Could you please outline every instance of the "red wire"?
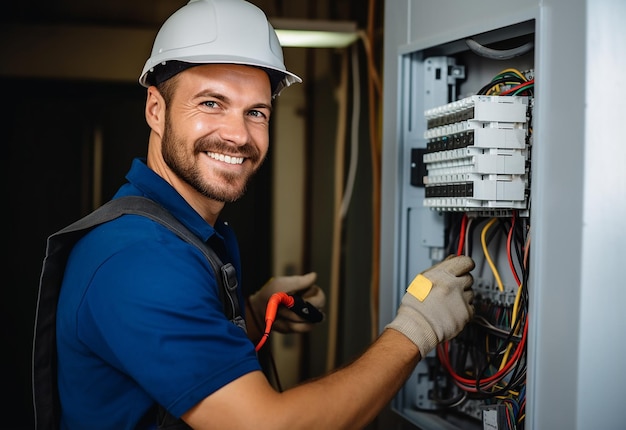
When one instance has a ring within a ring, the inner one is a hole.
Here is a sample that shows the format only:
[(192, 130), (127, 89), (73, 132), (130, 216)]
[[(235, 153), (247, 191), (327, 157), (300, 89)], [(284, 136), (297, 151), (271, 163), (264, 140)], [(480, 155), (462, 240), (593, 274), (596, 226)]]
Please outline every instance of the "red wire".
[(269, 336), (269, 333), (265, 332), (262, 337), (255, 347), (255, 351), (259, 351), (261, 348), (265, 343)]
[(458, 244), (457, 249), (457, 255), (462, 255), (464, 246), (465, 237), (466, 231), (465, 233), (467, 222), (467, 214), (464, 214), (462, 218)]
[[(483, 382), (493, 382), (495, 383), (502, 379), (508, 372), (516, 361), (519, 359), (523, 352), (527, 337), (528, 325), (528, 321), (526, 319), (523, 333), (522, 338), (517, 347), (514, 353), (509, 360), (505, 366), (492, 376), (480, 380)], [(468, 384), (475, 385), (475, 380), (466, 379), (459, 376), (459, 382)], [(446, 347), (447, 350), (447, 344)]]
[[(514, 353), (504, 367), (494, 374), (486, 378), (480, 379), (483, 388), (488, 388), (494, 385), (506, 375), (516, 361), (520, 358), (526, 342), (528, 327), (528, 320), (526, 320), (522, 337)], [(440, 344), (437, 351), (440, 361), (448, 373), (450, 374), (460, 387), (467, 391), (476, 392), (476, 380), (467, 379), (462, 377), (455, 372), (450, 363), (448, 354), (449, 354), (448, 342), (444, 342), (443, 344)]]
[(507, 424), (507, 426), (510, 430), (511, 429), (513, 428), (513, 424), (511, 418), (512, 413), (509, 406), (506, 406), (505, 408), (505, 412)]
[(521, 284), (520, 280), (516, 272), (514, 264), (512, 260), (512, 251), (511, 246), (514, 228), (515, 227), (516, 217), (515, 212), (513, 212), (511, 226), (508, 233), (507, 242), (507, 254), (510, 267), (514, 277), (516, 281), (516, 285), (519, 287)]
[(510, 88), (507, 90), (500, 93), (499, 95), (502, 96), (509, 94), (525, 87), (530, 86), (534, 84), (534, 79), (528, 81)]
[[(470, 392), (477, 392), (476, 381), (461, 376), (455, 372), (449, 359), (449, 342), (444, 342), (437, 348), (437, 354), (441, 363), (446, 370), (452, 377), (456, 384), (461, 388)], [(526, 341), (528, 326), (528, 320), (526, 320), (522, 337), (515, 351), (503, 368), (494, 374), (486, 378), (480, 379), (482, 389), (489, 388), (494, 385), (504, 377), (510, 370), (515, 362), (521, 357)], [(515, 269), (512, 259), (512, 253), (511, 246), (516, 218), (513, 212), (512, 224), (507, 236), (507, 253), (510, 266), (518, 286), (519, 287), (521, 283)], [(466, 231), (467, 218), (467, 214), (464, 214), (461, 223), (461, 228), (457, 250), (457, 255), (462, 255)]]

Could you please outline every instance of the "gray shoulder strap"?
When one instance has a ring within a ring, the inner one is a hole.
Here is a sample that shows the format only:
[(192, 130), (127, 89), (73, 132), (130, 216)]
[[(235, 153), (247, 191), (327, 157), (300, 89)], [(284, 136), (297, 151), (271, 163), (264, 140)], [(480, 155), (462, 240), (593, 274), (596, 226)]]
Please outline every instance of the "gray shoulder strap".
[(48, 237), (45, 257), (40, 278), (36, 311), (32, 353), (32, 371), (33, 399), (35, 414), (35, 428), (44, 428), (57, 429), (60, 418), (60, 408), (58, 400), (56, 365), (56, 322), (57, 304), (67, 259), (74, 244), (91, 228), (126, 214), (135, 214), (144, 216), (162, 224), (182, 239), (195, 246), (204, 254), (214, 270), (221, 300), (224, 306), (224, 313), (233, 323), (246, 330), (245, 322), (242, 316), (237, 293), (238, 284), (235, 270), (231, 263), (223, 264), (213, 249), (191, 232), (163, 207), (148, 198), (136, 196), (128, 196), (109, 201), (91, 213)]

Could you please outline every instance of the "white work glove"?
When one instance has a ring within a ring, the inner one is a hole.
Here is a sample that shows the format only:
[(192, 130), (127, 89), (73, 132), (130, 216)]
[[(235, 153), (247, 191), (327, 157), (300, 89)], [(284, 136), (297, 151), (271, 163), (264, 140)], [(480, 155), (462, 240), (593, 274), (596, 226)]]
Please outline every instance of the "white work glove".
[[(268, 301), (273, 294), (279, 292), (284, 292), (291, 295), (299, 295), (321, 312), (325, 304), (325, 295), (322, 289), (315, 284), (317, 275), (314, 271), (307, 274), (296, 276), (287, 276), (273, 277), (259, 290), (248, 298), (251, 307), (252, 315), (260, 327), (264, 327), (265, 314)], [(304, 333), (309, 331), (313, 328), (314, 323), (307, 321), (285, 307), (280, 306), (275, 320), (272, 327), (273, 330), (283, 333)]]
[(387, 327), (398, 331), (406, 336), (418, 346), (422, 359), (441, 342), (454, 338), (464, 327), (474, 314), (472, 285), (474, 280), (469, 272), (474, 268), (475, 264), (471, 258), (466, 256), (449, 256), (448, 258), (426, 270), (414, 278), (403, 297), (395, 318)]

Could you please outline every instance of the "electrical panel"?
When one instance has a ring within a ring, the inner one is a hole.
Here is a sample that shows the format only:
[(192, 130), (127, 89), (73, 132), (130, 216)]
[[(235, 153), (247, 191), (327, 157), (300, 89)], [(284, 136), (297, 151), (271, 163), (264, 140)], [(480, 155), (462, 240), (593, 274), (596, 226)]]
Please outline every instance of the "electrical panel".
[[(408, 285), (416, 275), (451, 254), (469, 254), (477, 264), (473, 271), (476, 315), (463, 332), (422, 359), (389, 405), (402, 430), (515, 429), (623, 429), (620, 392), (626, 373), (612, 365), (626, 357), (621, 309), (625, 293), (620, 264), (625, 258), (623, 229), (617, 228), (626, 213), (623, 175), (624, 145), (620, 145), (621, 120), (625, 116), (623, 98), (613, 96), (613, 86), (607, 84), (616, 70), (624, 70), (625, 57), (618, 55), (626, 37), (626, 2), (608, 1), (521, 0), (504, 4), (494, 0), (428, 2), (415, 0), (385, 0), (384, 76), (381, 187), (379, 329), (392, 321)], [(525, 112), (525, 117), (510, 115), (508, 103)], [(488, 110), (484, 116), (471, 108), (471, 104)], [(601, 353), (598, 345), (609, 345), (610, 353)]]
[[(526, 21), (478, 35), (472, 34), (434, 46), (422, 46), (401, 55), (399, 95), (401, 136), (404, 156), (401, 160), (403, 171), (400, 235), (401, 278), (394, 296), (399, 300), (413, 276), (452, 253), (470, 255), (477, 265), (473, 272), (475, 317), (456, 338), (443, 344), (423, 358), (395, 401), (395, 409), (421, 429), (524, 429), (526, 379), (529, 288), (528, 254), (530, 245), (531, 177), (533, 139), (534, 82), (534, 22)], [(505, 59), (493, 57), (496, 52), (514, 53)], [(478, 39), (490, 41), (488, 45), (479, 43)]]

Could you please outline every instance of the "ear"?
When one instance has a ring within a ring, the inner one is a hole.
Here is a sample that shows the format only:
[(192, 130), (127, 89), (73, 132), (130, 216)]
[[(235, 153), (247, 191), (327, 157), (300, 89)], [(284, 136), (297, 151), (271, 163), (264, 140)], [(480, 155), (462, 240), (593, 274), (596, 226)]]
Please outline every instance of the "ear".
[(166, 107), (165, 102), (158, 89), (154, 86), (150, 86), (147, 91), (147, 97), (145, 107), (145, 115), (147, 123), (154, 133), (162, 137), (165, 123), (165, 111)]

